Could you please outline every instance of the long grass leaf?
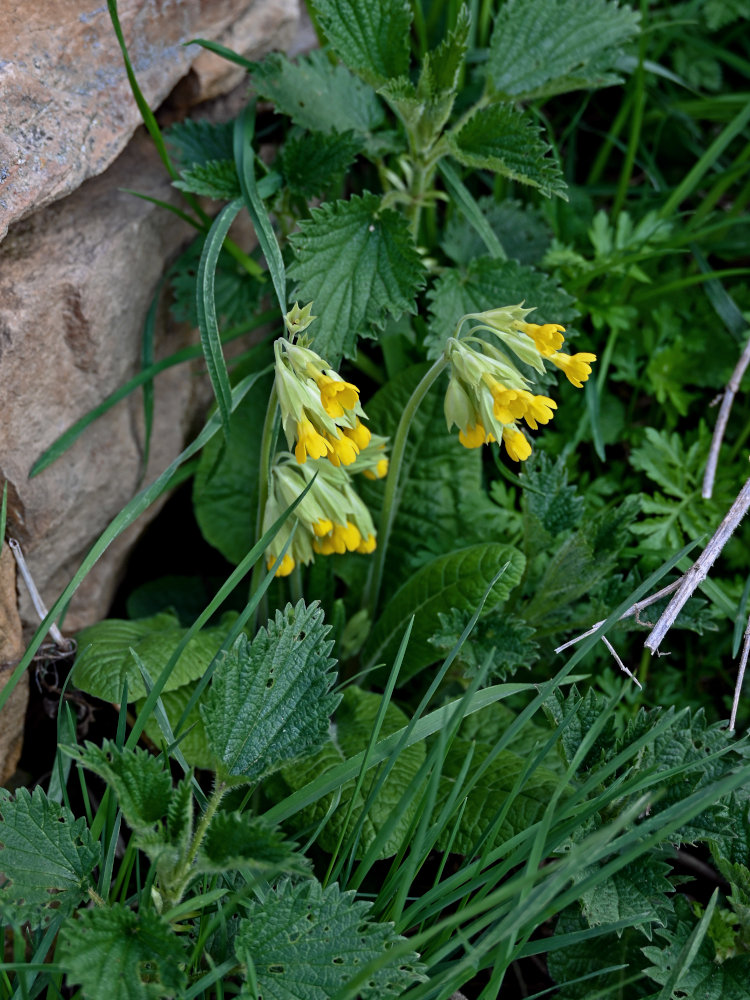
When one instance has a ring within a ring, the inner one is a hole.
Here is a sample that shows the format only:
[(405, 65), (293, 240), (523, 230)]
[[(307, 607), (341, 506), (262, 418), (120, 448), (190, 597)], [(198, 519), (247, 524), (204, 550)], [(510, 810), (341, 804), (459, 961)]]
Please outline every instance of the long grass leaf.
[(485, 244), (491, 257), (501, 260), (507, 260), (507, 255), (500, 241), (490, 226), (474, 198), (463, 183), (454, 167), (442, 159), (438, 164), (438, 169), (444, 180), (448, 189), (455, 200), (465, 218), (476, 231)]

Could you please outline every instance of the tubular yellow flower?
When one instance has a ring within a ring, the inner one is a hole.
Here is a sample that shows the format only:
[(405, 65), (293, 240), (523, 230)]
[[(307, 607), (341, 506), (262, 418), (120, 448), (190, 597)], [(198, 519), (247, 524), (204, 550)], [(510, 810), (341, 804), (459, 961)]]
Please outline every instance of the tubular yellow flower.
[(525, 461), (530, 455), (532, 450), (529, 442), (522, 432), (510, 427), (503, 430), (502, 439), (509, 456), (516, 461)]
[(333, 446), (327, 439), (317, 432), (310, 420), (304, 417), (297, 424), (297, 443), (295, 447), (295, 456), (299, 464), (305, 464), (308, 455), (314, 459), (326, 457), (333, 451)]
[(582, 388), (582, 383), (586, 381), (591, 373), (591, 363), (597, 360), (595, 354), (583, 352), (571, 356), (562, 352), (551, 354), (550, 359), (557, 368), (563, 371), (569, 381), (577, 388)]
[(465, 430), (460, 430), (459, 435), (459, 440), (462, 445), (468, 449), (472, 449), (483, 446), (487, 442), (488, 436), (484, 428), (480, 422), (470, 426)]
[(548, 397), (540, 395), (535, 396), (529, 392), (522, 392), (518, 395), (524, 407), (523, 418), (531, 429), (536, 430), (539, 423), (544, 424), (548, 423), (554, 416), (552, 411), (556, 409), (557, 405), (553, 400)]
[(359, 451), (364, 450), (369, 444), (371, 440), (371, 432), (357, 417), (355, 426), (351, 428), (346, 427), (342, 428), (344, 434), (352, 440), (356, 445)]
[[(288, 576), (294, 568), (295, 564), (294, 558), (287, 552), (284, 556), (274, 575), (277, 577), (281, 577)], [(267, 568), (271, 569), (276, 557), (270, 554), (267, 558)]]
[(327, 435), (328, 442), (332, 452), (327, 456), (334, 466), (345, 465), (351, 465), (356, 459), (359, 452), (359, 448), (351, 438), (342, 433), (341, 435)]
[(327, 375), (322, 373), (312, 375), (319, 389), (321, 402), (326, 412), (330, 417), (335, 418), (343, 416), (346, 411), (354, 411), (359, 399), (359, 389), (354, 385), (345, 381), (338, 376)]
[(564, 327), (558, 324), (539, 324), (520, 322), (516, 322), (515, 326), (533, 340), (538, 351), (545, 357), (549, 357), (563, 345), (565, 339), (562, 335), (565, 331)]

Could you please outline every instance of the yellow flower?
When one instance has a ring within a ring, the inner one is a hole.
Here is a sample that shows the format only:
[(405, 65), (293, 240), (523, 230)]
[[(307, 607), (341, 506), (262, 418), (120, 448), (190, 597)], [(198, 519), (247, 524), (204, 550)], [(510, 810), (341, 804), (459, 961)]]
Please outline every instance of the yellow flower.
[(335, 418), (343, 416), (347, 410), (354, 411), (359, 399), (359, 389), (351, 383), (345, 381), (335, 373), (328, 375), (321, 373), (311, 373), (319, 389), (321, 401), (326, 412), (329, 416)]
[(564, 327), (558, 324), (545, 324), (541, 325), (532, 323), (516, 322), (515, 327), (531, 337), (538, 351), (545, 357), (549, 357), (563, 345), (565, 339), (562, 335), (565, 331)]
[(582, 388), (582, 383), (586, 381), (591, 373), (591, 363), (597, 360), (596, 355), (584, 352), (571, 355), (560, 352), (551, 354), (550, 359), (555, 366), (564, 372), (569, 381), (577, 388)]
[(295, 447), (295, 456), (298, 463), (304, 464), (308, 455), (314, 459), (326, 457), (333, 450), (333, 446), (324, 436), (318, 433), (309, 419), (303, 417), (297, 424), (297, 443)]
[(529, 442), (522, 432), (513, 428), (504, 428), (503, 433), (503, 442), (510, 458), (516, 461), (525, 461), (530, 455), (532, 450)]

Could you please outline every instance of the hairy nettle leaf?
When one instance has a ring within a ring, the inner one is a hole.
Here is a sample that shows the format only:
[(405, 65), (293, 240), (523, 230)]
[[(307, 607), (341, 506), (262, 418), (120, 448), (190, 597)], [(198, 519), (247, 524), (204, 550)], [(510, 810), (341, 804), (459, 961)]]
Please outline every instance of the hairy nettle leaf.
[(320, 195), (335, 188), (341, 181), (362, 146), (355, 133), (348, 131), (343, 133), (310, 132), (288, 138), (282, 150), (282, 164), (286, 181), (291, 190), (308, 198)]
[(383, 209), (377, 195), (367, 193), (361, 197), (324, 204), (311, 212), (311, 220), (300, 222), (300, 231), (289, 237), (296, 257), (287, 273), (297, 281), (293, 295), (301, 302), (313, 302), (317, 319), (310, 331), (316, 351), (335, 365), (341, 355), (354, 356), (358, 335), (374, 336), (370, 326), (382, 326), (388, 315), (397, 317), (406, 311), (415, 312), (414, 297), (425, 281), (423, 267), (404, 216), (390, 209)]
[(218, 772), (223, 779), (257, 780), (277, 769), (289, 760), (315, 752), (329, 737), (329, 719), (341, 697), (330, 691), (336, 679), (335, 661), (328, 657), (334, 642), (325, 639), (331, 627), (323, 624), (323, 613), (316, 602), (308, 607), (301, 601), (294, 607), (288, 605), (261, 629), (250, 644), (243, 634), (222, 658), (214, 674), (210, 690), (200, 707), (209, 745), (218, 763)]
[[(395, 933), (391, 923), (377, 923), (367, 918), (371, 903), (355, 899), (355, 892), (342, 892), (336, 882), (324, 888), (315, 879), (295, 885), (284, 881), (259, 900), (249, 900), (245, 907), (246, 918), (242, 920), (235, 940), (238, 959), (254, 966), (259, 992), (266, 1000), (297, 1000), (302, 997), (318, 1000), (333, 997), (373, 960), (386, 959), (358, 988), (357, 995), (367, 1000), (400, 995), (408, 986), (425, 978), (415, 952), (401, 953), (389, 960), (388, 953), (404, 939)], [(245, 998), (257, 995), (246, 987), (240, 995)]]
[(14, 797), (7, 789), (0, 789), (0, 870), (4, 874), (0, 886), (0, 912), (14, 923), (29, 922), (32, 928), (46, 925), (54, 917), (68, 912), (78, 905), (95, 884), (91, 874), (100, 857), (98, 846), (94, 841), (84, 819), (76, 819), (67, 808), (49, 800), (38, 785), (31, 795), (26, 788), (19, 788)]
[(282, 833), (268, 824), (261, 818), (248, 813), (218, 811), (213, 817), (201, 845), (196, 861), (196, 872), (222, 872), (241, 868), (244, 873), (268, 879), (282, 871), (304, 872), (307, 866), (304, 858), (295, 854), (295, 845), (285, 840)]
[(410, 5), (406, 0), (368, 0), (367, 4), (356, 0), (313, 0), (312, 5), (329, 42), (341, 60), (370, 83), (377, 84), (389, 78), (405, 75), (409, 66), (409, 36), (412, 17)]
[(82, 986), (83, 996), (91, 1000), (160, 1000), (164, 997), (181, 995), (186, 979), (184, 969), (187, 959), (181, 940), (173, 931), (167, 921), (148, 908), (142, 907), (138, 913), (121, 904), (80, 911), (75, 920), (67, 920), (61, 931), (56, 959), (66, 971), (68, 981)]

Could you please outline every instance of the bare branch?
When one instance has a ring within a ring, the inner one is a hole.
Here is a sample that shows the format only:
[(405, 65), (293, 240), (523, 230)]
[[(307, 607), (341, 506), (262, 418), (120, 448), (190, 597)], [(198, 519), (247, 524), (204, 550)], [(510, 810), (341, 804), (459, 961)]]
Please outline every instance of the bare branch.
[(734, 731), (743, 682), (749, 654), (750, 652), (750, 618), (749, 616), (744, 635), (744, 642), (739, 666), (732, 707), (729, 725), (729, 730)]
[[(35, 609), (41, 621), (47, 616), (48, 612), (35, 584), (23, 555), (20, 543), (14, 538), (9, 538), (8, 543), (13, 553), (20, 573), (23, 578)], [(56, 645), (62, 649), (67, 650), (71, 649), (71, 642), (62, 635), (56, 624), (52, 623), (49, 628), (49, 634)]]
[(666, 633), (673, 624), (684, 605), (699, 585), (706, 577), (710, 569), (750, 506), (750, 479), (748, 479), (729, 510), (704, 550), (692, 566), (683, 577), (677, 590), (672, 599), (647, 638), (644, 644), (652, 653), (656, 652)]
[(612, 655), (621, 670), (631, 678), (637, 686), (638, 688), (642, 690), (642, 685), (634, 674), (627, 668), (609, 640), (606, 636), (602, 636), (602, 640)]
[(735, 396), (739, 389), (742, 377), (750, 361), (750, 338), (747, 343), (740, 357), (724, 392), (722, 401), (712, 439), (702, 485), (702, 497), (706, 499), (711, 498), (718, 460), (719, 452), (728, 421), (729, 415)]

